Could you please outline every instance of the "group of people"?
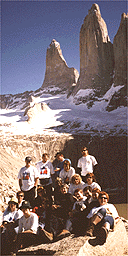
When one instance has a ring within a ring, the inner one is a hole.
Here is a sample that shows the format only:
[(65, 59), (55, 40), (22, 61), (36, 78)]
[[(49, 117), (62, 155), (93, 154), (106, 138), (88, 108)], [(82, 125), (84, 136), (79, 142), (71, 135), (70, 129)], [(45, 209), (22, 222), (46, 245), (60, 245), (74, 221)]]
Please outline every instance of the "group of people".
[(9, 202), (8, 206), (3, 215), (3, 221), (1, 227), (2, 232), (1, 236), (2, 246), (2, 253), (7, 254), (16, 255), (19, 249), (31, 243), (37, 242), (37, 236), (42, 242), (45, 241), (51, 242), (56, 241), (72, 234), (71, 233), (79, 235), (81, 234), (91, 236), (96, 236), (98, 244), (104, 244), (106, 240), (109, 231), (114, 229), (114, 225), (119, 219), (118, 213), (114, 205), (108, 203), (109, 199), (109, 195), (104, 191), (102, 191), (100, 186), (96, 181), (94, 173), (94, 170), (98, 164), (94, 156), (89, 155), (87, 147), (83, 147), (81, 150), (82, 156), (78, 161), (77, 170), (72, 167), (70, 159), (65, 159), (61, 151), (56, 154), (57, 162), (55, 166), (49, 161), (48, 153), (42, 153), (42, 160), (35, 165), (35, 166), (31, 164), (32, 158), (28, 156), (25, 159), (25, 166), (21, 168), (18, 174), (19, 185), (20, 189), (17, 193), (16, 198), (12, 197)]

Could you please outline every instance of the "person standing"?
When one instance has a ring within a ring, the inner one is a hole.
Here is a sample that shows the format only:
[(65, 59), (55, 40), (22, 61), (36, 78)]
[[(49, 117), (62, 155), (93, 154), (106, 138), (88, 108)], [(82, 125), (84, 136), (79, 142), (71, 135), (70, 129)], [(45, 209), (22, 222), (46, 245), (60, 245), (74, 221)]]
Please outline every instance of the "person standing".
[(31, 165), (32, 158), (29, 156), (28, 155), (25, 159), (25, 161), (26, 165), (20, 169), (19, 174), (18, 172), (18, 176), (19, 182), (20, 190), (24, 192), (24, 200), (26, 200), (30, 202), (30, 204), (32, 204), (34, 200), (35, 196), (35, 191), (38, 184), (39, 176), (38, 171), (35, 167)]
[(52, 176), (54, 175), (54, 171), (52, 163), (48, 160), (48, 155), (47, 153), (43, 153), (42, 156), (42, 161), (38, 162), (36, 165), (37, 169), (39, 173), (39, 179), (40, 183), (46, 190), (47, 195), (50, 201), (52, 201)]
[(55, 156), (58, 162), (58, 163), (55, 169), (54, 170), (56, 174), (56, 177), (60, 177), (59, 176), (60, 171), (64, 168), (64, 163), (65, 159), (63, 153), (61, 152), (57, 152), (57, 154)]
[(98, 164), (94, 156), (90, 155), (89, 154), (87, 147), (82, 147), (82, 156), (78, 161), (77, 167), (79, 171), (80, 169), (81, 173), (81, 176), (83, 181), (86, 182), (86, 178), (84, 177), (88, 174), (86, 173), (93, 173), (94, 166), (96, 166)]

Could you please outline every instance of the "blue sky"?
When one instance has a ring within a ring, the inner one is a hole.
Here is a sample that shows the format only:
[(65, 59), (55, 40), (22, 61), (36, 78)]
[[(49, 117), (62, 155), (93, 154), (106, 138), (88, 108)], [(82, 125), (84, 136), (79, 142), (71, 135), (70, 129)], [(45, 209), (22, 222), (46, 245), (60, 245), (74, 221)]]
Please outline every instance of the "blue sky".
[(53, 38), (59, 42), (64, 57), (69, 67), (73, 67), (80, 71), (79, 42), (79, 37), (80, 29), (85, 17), (94, 2), (99, 5), (102, 17), (106, 22), (111, 43), (119, 27), (121, 19), (121, 15), (123, 12), (127, 12), (127, 1), (50, 1), (5, 1), (1, 1), (1, 35), (2, 40), (1, 47), (1, 55), (2, 59), (1, 64), (1, 94), (14, 94), (26, 91), (27, 90), (35, 90), (41, 87), (44, 79), (46, 64), (46, 51)]

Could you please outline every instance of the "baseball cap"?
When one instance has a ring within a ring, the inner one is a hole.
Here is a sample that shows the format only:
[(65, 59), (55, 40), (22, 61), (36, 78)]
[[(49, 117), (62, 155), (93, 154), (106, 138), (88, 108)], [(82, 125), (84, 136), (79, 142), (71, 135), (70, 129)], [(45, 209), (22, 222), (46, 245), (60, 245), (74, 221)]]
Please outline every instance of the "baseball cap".
[(31, 206), (29, 201), (23, 201), (21, 207), (20, 206), (21, 211), (23, 209), (31, 209)]

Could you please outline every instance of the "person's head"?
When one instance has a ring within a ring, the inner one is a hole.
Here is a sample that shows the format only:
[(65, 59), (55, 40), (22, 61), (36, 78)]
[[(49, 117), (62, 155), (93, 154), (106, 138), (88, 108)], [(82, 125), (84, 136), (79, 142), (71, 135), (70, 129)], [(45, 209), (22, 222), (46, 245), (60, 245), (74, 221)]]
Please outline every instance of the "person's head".
[(88, 151), (87, 147), (82, 147), (81, 150), (83, 156), (87, 156), (89, 154)]
[(78, 174), (74, 174), (71, 179), (71, 183), (75, 184), (76, 185), (80, 184), (82, 181), (82, 179), (80, 175)]
[(69, 186), (66, 184), (62, 184), (62, 186), (60, 188), (61, 193), (64, 194), (68, 193)]
[(48, 158), (48, 154), (47, 153), (43, 153), (42, 155), (42, 159), (43, 163), (47, 162)]
[(18, 199), (18, 203), (21, 203), (24, 198), (24, 192), (20, 191), (18, 191), (16, 195), (17, 199)]
[(16, 211), (16, 209), (18, 206), (18, 202), (17, 198), (13, 197), (12, 197), (8, 203), (9, 208), (11, 212)]
[(80, 202), (83, 198), (83, 190), (81, 189), (77, 189), (74, 191), (74, 195)]
[(109, 196), (106, 192), (102, 191), (99, 193), (99, 195), (98, 199), (101, 206), (107, 204), (109, 200)]
[(71, 161), (69, 159), (65, 159), (64, 164), (64, 169), (65, 171), (69, 171), (71, 165)]
[(96, 182), (95, 175), (92, 173), (87, 173), (87, 175), (85, 177), (86, 180), (85, 180), (88, 185), (91, 185), (93, 183), (91, 182)]
[(64, 156), (62, 152), (57, 152), (56, 156), (55, 156), (59, 162), (63, 162), (64, 158)]
[(46, 191), (43, 186), (39, 186), (37, 189), (37, 196), (42, 197), (46, 197)]
[(94, 188), (92, 191), (92, 196), (93, 200), (97, 200), (99, 196), (100, 190), (98, 188)]
[(92, 188), (89, 186), (88, 186), (84, 188), (83, 191), (84, 195), (88, 198), (92, 197)]
[(30, 167), (30, 162), (31, 164), (32, 158), (29, 156), (27, 156), (25, 159), (26, 167)]
[(23, 201), (21, 207), (19, 208), (23, 211), (25, 218), (28, 218), (30, 216), (31, 212), (30, 213), (31, 206), (29, 202), (30, 201)]
[(61, 187), (62, 183), (62, 179), (59, 177), (57, 177), (55, 181), (55, 187)]

